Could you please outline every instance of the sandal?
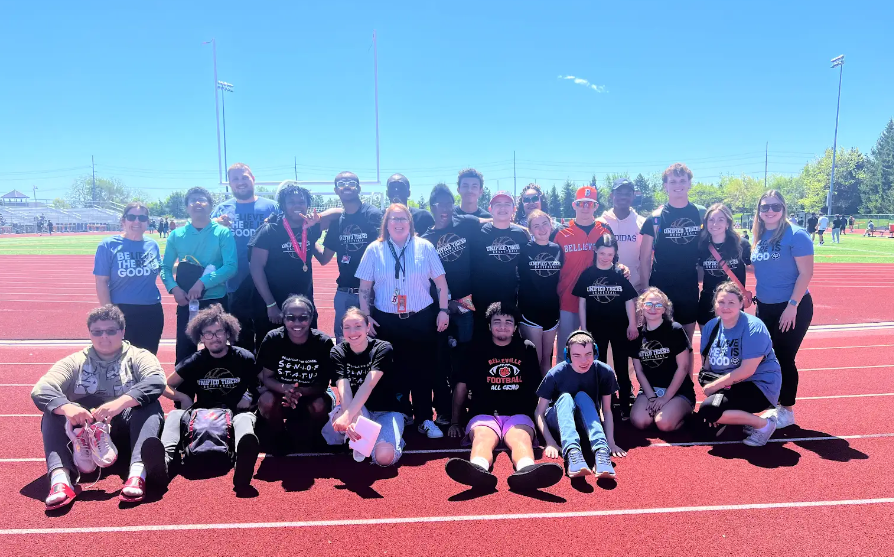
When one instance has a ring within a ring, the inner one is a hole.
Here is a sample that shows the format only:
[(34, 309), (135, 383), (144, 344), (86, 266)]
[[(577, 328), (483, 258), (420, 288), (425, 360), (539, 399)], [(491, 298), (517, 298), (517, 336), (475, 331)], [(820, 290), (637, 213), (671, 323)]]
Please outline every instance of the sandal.
[[(126, 503), (134, 503), (142, 501), (145, 495), (145, 480), (138, 476), (133, 476), (128, 479), (123, 486), (119, 496), (119, 500)], [(139, 495), (133, 496), (125, 494), (124, 490), (129, 488), (139, 490)]]
[(76, 497), (80, 492), (80, 486), (73, 487), (63, 482), (59, 482), (52, 485), (48, 496), (47, 501), (53, 496), (59, 493), (64, 493), (65, 497), (62, 501), (52, 504), (46, 501), (46, 510), (51, 511), (59, 509), (71, 504)]

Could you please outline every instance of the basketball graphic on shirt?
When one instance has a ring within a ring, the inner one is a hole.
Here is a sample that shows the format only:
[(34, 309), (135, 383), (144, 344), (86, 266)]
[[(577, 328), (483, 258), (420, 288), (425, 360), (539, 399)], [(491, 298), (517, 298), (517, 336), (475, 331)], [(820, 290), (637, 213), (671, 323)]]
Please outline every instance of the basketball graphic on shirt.
[(364, 250), (369, 241), (368, 234), (361, 229), (358, 225), (351, 224), (342, 229), (339, 240), (345, 247), (347, 252), (354, 252)]
[(554, 275), (561, 269), (561, 263), (555, 256), (548, 253), (539, 253), (528, 261), (529, 266), (538, 276), (547, 277)]
[(217, 391), (224, 394), (228, 393), (236, 387), (240, 383), (240, 379), (233, 374), (230, 370), (223, 368), (215, 368), (207, 373), (204, 377), (197, 380), (199, 387), (205, 390), (212, 391)]
[(442, 262), (453, 262), (460, 258), (466, 246), (467, 240), (449, 231), (438, 239), (435, 248)]
[(607, 277), (599, 277), (589, 286), (587, 288), (588, 297), (597, 302), (602, 303), (610, 303), (622, 293), (622, 287), (619, 285), (615, 285), (609, 284)]
[(675, 220), (668, 226), (663, 229), (664, 236), (671, 241), (677, 244), (687, 244), (691, 242), (697, 237), (701, 227), (688, 218), (684, 217)]
[(664, 347), (659, 341), (644, 341), (639, 351), (638, 355), (641, 363), (644, 367), (655, 368), (661, 365), (664, 360), (668, 357), (670, 352), (669, 348)]
[(486, 247), (487, 252), (501, 262), (511, 262), (518, 256), (520, 249), (519, 244), (510, 237), (499, 237), (493, 240), (491, 245)]

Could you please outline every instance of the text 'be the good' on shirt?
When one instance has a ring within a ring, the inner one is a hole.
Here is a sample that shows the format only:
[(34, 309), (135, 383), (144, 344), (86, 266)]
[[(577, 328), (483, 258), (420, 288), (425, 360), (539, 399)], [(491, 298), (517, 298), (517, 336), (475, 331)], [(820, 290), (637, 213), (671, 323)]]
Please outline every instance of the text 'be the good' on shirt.
[(109, 277), (109, 291), (112, 304), (154, 305), (162, 301), (156, 281), (161, 269), (161, 260), (158, 243), (154, 240), (147, 238), (141, 241), (130, 240), (118, 235), (102, 240), (96, 250), (93, 275)]
[[(361, 260), (356, 272), (357, 279), (373, 282), (376, 294), (375, 307), (381, 311), (394, 314), (398, 313), (398, 305), (393, 300), (394, 293), (407, 296), (406, 312), (419, 312), (434, 302), (429, 290), (429, 280), (445, 274), (443, 266), (433, 245), (426, 240), (418, 237), (407, 238), (405, 246), (401, 247), (390, 241), (375, 241), (368, 247)], [(398, 272), (398, 278), (395, 278), (397, 263), (394, 254), (400, 259), (403, 270)]]
[(767, 230), (758, 241), (751, 256), (756, 280), (755, 293), (758, 299), (764, 303), (779, 303), (786, 302), (791, 298), (795, 284), (800, 274), (795, 257), (814, 255), (814, 246), (809, 234), (804, 230), (798, 227), (788, 226), (780, 241), (771, 243), (771, 239), (775, 230)]
[(238, 269), (236, 274), (227, 281), (228, 292), (235, 292), (239, 286), (249, 275), (248, 245), (257, 229), (262, 226), (267, 218), (278, 210), (278, 206), (274, 201), (259, 196), (254, 202), (240, 203), (235, 198), (231, 198), (221, 203), (213, 210), (211, 218), (216, 219), (223, 215), (228, 215), (232, 218), (230, 228), (236, 243), (238, 262)]

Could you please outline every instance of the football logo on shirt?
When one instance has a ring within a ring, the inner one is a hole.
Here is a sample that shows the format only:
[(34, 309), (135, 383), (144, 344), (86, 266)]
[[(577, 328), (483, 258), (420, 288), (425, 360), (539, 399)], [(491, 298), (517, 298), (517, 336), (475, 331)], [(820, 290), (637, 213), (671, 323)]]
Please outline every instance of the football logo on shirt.
[(369, 242), (368, 234), (361, 229), (358, 225), (351, 224), (342, 229), (339, 239), (340, 243), (345, 246), (346, 250), (349, 252), (363, 251)]
[(780, 257), (780, 243), (777, 242), (773, 244), (772, 249), (768, 240), (761, 240), (757, 245), (753, 254), (752, 255), (752, 262), (757, 262), (773, 260), (778, 260)]
[(587, 287), (588, 296), (598, 303), (610, 303), (622, 293), (622, 286), (608, 284), (608, 279), (605, 277), (600, 277), (594, 281), (591, 285)]
[(662, 230), (664, 237), (677, 244), (687, 244), (693, 241), (699, 234), (701, 227), (688, 218), (684, 217), (676, 220)]
[(520, 368), (514, 363), (501, 360), (496, 365), (492, 365), (488, 372), (487, 383), (491, 386), (491, 390), (517, 390), (522, 382), (520, 375)]
[(198, 379), (197, 383), (200, 388), (209, 391), (218, 391), (224, 394), (228, 393), (240, 383), (241, 379), (235, 376), (230, 370), (223, 368), (215, 368), (207, 373), (204, 378)]
[(670, 349), (661, 345), (659, 341), (646, 341), (644, 340), (638, 354), (640, 360), (643, 366), (654, 368), (660, 366), (670, 353)]
[(518, 255), (520, 251), (520, 245), (511, 238), (509, 237), (498, 237), (488, 246), (486, 248), (487, 253), (501, 262), (509, 262), (514, 260)]
[(438, 238), (435, 248), (442, 262), (452, 262), (458, 260), (462, 255), (468, 241), (451, 232), (449, 232)]
[(561, 262), (554, 255), (543, 252), (529, 259), (528, 265), (530, 269), (535, 272), (538, 276), (544, 277), (548, 277), (553, 275), (560, 271), (561, 267)]

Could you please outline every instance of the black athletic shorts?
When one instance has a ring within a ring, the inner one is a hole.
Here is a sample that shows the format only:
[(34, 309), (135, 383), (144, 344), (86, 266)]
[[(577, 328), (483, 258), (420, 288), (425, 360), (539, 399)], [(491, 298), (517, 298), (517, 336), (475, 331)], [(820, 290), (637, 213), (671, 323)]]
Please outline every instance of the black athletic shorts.
[(669, 298), (673, 305), (673, 320), (683, 325), (691, 324), (696, 322), (698, 317), (699, 303), (699, 290), (697, 282), (690, 288), (683, 288), (669, 284), (653, 283), (650, 284), (656, 287), (663, 291)]
[(718, 391), (718, 394), (723, 394), (724, 398), (721, 408), (722, 411), (731, 410), (739, 410), (750, 413), (756, 414), (773, 407), (773, 405), (766, 397), (753, 381), (743, 381), (733, 384), (728, 390), (722, 391)]
[[(702, 291), (699, 298), (697, 320), (698, 324), (703, 327), (707, 322), (716, 317), (713, 306), (713, 293), (708, 293)], [(675, 319), (676, 321), (676, 308), (675, 310)]]

